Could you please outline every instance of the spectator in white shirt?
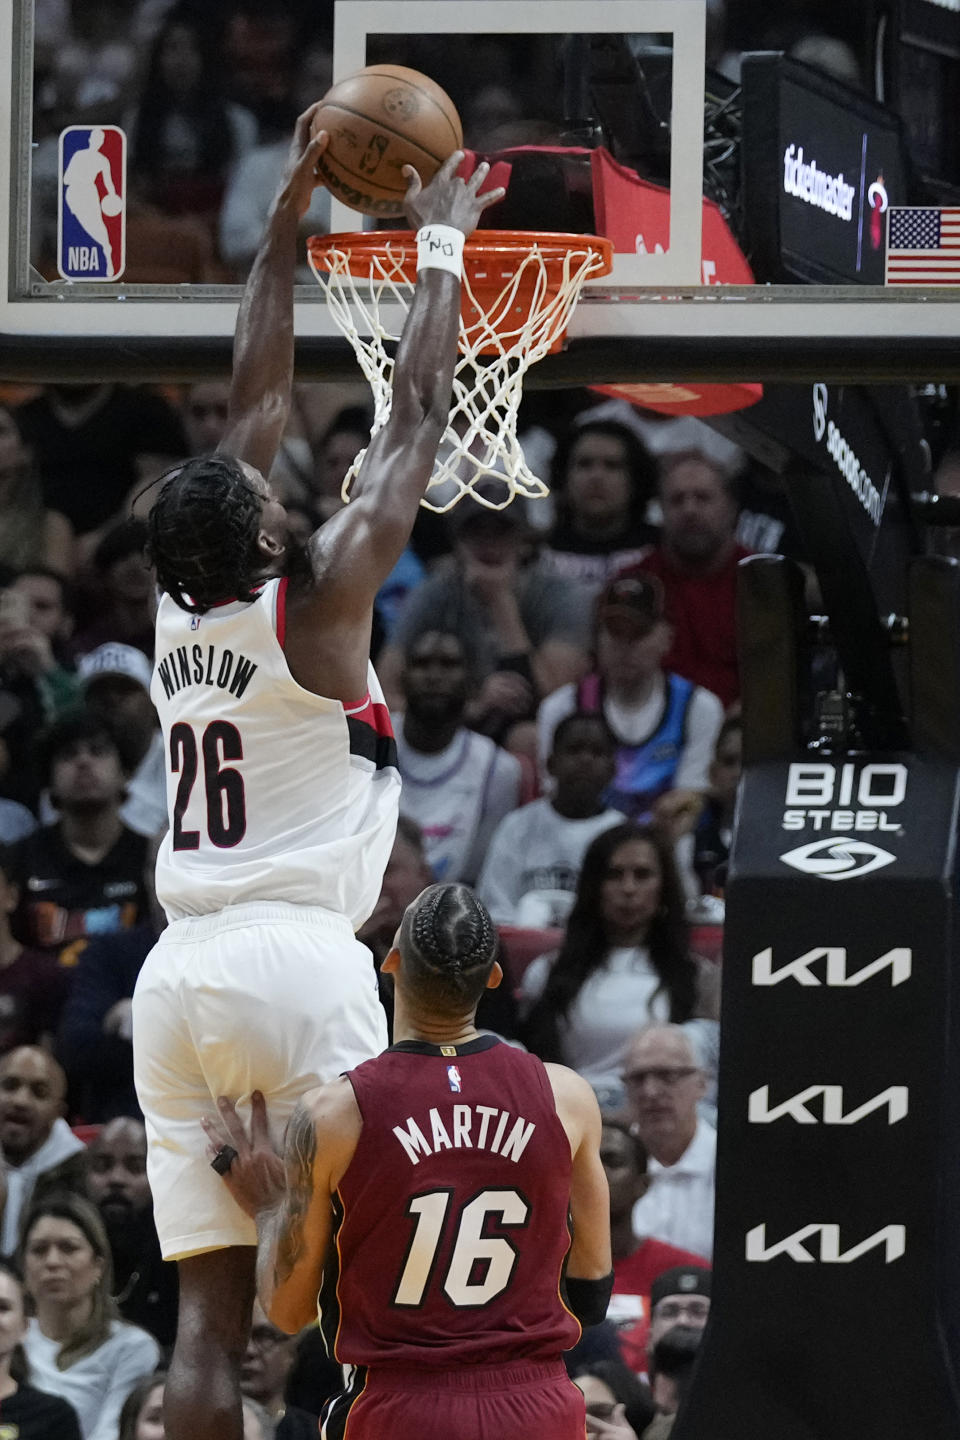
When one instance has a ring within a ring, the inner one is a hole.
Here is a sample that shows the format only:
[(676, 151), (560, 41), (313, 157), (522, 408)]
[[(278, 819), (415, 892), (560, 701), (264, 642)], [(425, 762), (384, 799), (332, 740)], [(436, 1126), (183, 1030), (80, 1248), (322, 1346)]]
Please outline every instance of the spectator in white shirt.
[(631, 1042), (624, 1062), (623, 1077), (637, 1135), (647, 1149), (649, 1187), (634, 1209), (634, 1226), (637, 1231), (709, 1258), (712, 1254), (713, 1239), (716, 1132), (698, 1113), (698, 1103), (705, 1091), (705, 1075), (699, 1064), (690, 1038), (679, 1025), (654, 1025), (642, 1029)]
[(654, 1021), (684, 1022), (712, 1010), (714, 1002), (704, 984), (712, 967), (700, 968), (688, 949), (683, 897), (667, 840), (652, 830), (625, 823), (606, 830), (594, 839), (584, 856), (575, 902), (568, 918), (564, 941), (558, 953), (536, 958), (524, 973), (521, 990), (529, 1012), (524, 1038), (530, 1049), (543, 1060), (563, 1063), (579, 1071), (596, 1088), (603, 1107), (616, 1109), (622, 1101), (621, 1077), (629, 1046), (638, 1029)]
[(436, 881), (475, 883), (491, 838), (499, 822), (520, 803), (521, 763), (488, 737), (467, 729), (463, 722), (470, 687), (464, 644), (456, 633), (434, 627), (419, 633), (406, 650), (401, 680), (405, 703), (403, 715), (393, 718), (402, 788), (401, 811), (418, 822), (423, 832), (427, 859)]
[(35, 1316), (29, 1323), (24, 1344), (32, 1378), (39, 1388), (67, 1400), (76, 1410), (84, 1440), (116, 1440), (122, 1405), (133, 1384), (155, 1370), (161, 1354), (157, 1342), (144, 1330), (117, 1320), (110, 1295), (112, 1280), (109, 1245), (97, 1208), (77, 1195), (59, 1194), (35, 1206), (27, 1220), (22, 1248), (25, 1287), (34, 1302)]
[(595, 836), (626, 819), (622, 812), (605, 806), (602, 797), (613, 776), (616, 743), (602, 714), (576, 712), (560, 722), (554, 734), (548, 769), (555, 785), (552, 797), (535, 800), (506, 816), (493, 835), (477, 888), (495, 923), (538, 928), (564, 926), (572, 906), (584, 853)]

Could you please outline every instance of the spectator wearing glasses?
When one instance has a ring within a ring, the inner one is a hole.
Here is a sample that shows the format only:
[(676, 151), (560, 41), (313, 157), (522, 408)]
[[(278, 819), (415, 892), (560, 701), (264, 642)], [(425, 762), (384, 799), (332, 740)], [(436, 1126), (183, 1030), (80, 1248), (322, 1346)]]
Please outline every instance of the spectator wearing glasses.
[(636, 1133), (648, 1152), (649, 1189), (634, 1205), (633, 1222), (636, 1231), (705, 1257), (712, 1258), (716, 1131), (698, 1112), (698, 1102), (705, 1093), (706, 1078), (696, 1056), (690, 1036), (679, 1025), (652, 1025), (640, 1031), (628, 1047), (623, 1068), (623, 1078)]
[(245, 1399), (262, 1406), (276, 1426), (276, 1440), (316, 1440), (319, 1424), (318, 1417), (304, 1410), (286, 1405), (285, 1395), (288, 1379), (296, 1357), (297, 1340), (272, 1324), (259, 1303), (255, 1302), (251, 1330), (240, 1374), (241, 1391)]
[[(621, 1333), (621, 1348), (625, 1361), (632, 1371), (648, 1381), (653, 1388), (658, 1359), (664, 1361), (664, 1352), (659, 1349), (668, 1337), (681, 1330), (685, 1335), (692, 1330), (699, 1337), (709, 1318), (711, 1299), (711, 1270), (703, 1265), (676, 1266), (657, 1278), (651, 1297), (651, 1314), (631, 1329)], [(660, 1410), (664, 1410), (665, 1386), (655, 1387), (654, 1398)], [(660, 1368), (662, 1373), (674, 1374), (668, 1357)], [(676, 1373), (681, 1374), (683, 1367), (678, 1358)]]

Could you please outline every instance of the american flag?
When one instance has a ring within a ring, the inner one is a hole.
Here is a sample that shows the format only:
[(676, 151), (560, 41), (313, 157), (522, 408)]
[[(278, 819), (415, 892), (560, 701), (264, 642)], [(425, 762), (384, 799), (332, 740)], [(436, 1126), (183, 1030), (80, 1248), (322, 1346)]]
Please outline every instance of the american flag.
[(889, 285), (960, 285), (960, 208), (914, 207), (891, 207), (888, 216), (888, 232), (885, 271), (885, 283)]

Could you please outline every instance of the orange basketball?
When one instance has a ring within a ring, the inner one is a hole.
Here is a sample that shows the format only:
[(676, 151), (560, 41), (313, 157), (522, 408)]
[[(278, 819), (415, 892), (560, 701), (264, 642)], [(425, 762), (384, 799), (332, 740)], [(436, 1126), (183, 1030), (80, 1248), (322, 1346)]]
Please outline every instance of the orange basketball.
[(334, 85), (324, 98), (313, 123), (313, 131), (328, 130), (330, 142), (319, 164), (319, 173), (332, 194), (346, 205), (365, 214), (384, 217), (402, 215), (407, 183), (402, 172), (404, 165), (413, 165), (425, 186), (450, 154), (462, 146), (462, 126), (455, 106), (440, 86), (422, 73), (401, 66), (373, 65)]

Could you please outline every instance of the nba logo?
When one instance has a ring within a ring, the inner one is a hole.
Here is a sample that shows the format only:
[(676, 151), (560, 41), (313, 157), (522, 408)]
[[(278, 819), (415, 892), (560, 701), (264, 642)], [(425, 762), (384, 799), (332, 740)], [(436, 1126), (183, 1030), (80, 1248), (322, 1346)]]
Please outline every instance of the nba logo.
[(125, 214), (126, 136), (117, 126), (69, 126), (60, 135), (58, 230), (58, 271), (62, 278), (75, 281), (118, 280), (125, 267)]
[(460, 1093), (462, 1089), (462, 1084), (459, 1070), (456, 1065), (447, 1065), (447, 1072), (450, 1089), (453, 1093)]

